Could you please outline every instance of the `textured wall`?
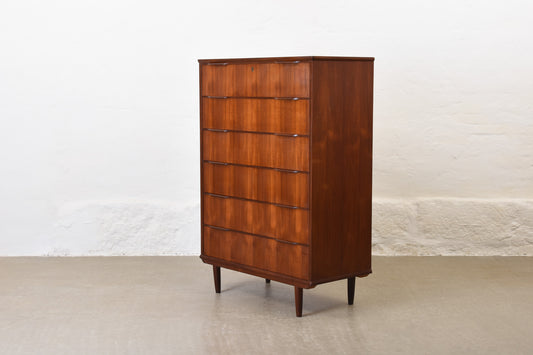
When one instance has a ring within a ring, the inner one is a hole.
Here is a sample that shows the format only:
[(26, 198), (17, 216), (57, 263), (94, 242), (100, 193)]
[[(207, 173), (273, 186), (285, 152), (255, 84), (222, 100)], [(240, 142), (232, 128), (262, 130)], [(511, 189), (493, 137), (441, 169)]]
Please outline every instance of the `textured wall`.
[(380, 255), (533, 255), (533, 200), (457, 199), (431, 199), (386, 200), (378, 200), (374, 202), (373, 215), (373, 253)]
[[(374, 254), (381, 255), (533, 255), (533, 200), (443, 199), (375, 199), (373, 211), (373, 230)], [(85, 201), (61, 206), (52, 239), (45, 255), (152, 255), (156, 254), (173, 255), (177, 254), (186, 255), (198, 253), (200, 241), (198, 237), (199, 205), (180, 206), (159, 201), (121, 201)]]
[(376, 254), (533, 255), (531, 244), (533, 237), (533, 40), (532, 3), (524, 1), (489, 2), (483, 1), (321, 1), (291, 2), (209, 1), (183, 3), (174, 1), (131, 2), (123, 0), (97, 0), (92, 2), (9, 0), (0, 2), (0, 255), (194, 254), (199, 252), (199, 178), (198, 83), (197, 58), (212, 58), (291, 55), (322, 55), (375, 56), (374, 237)]

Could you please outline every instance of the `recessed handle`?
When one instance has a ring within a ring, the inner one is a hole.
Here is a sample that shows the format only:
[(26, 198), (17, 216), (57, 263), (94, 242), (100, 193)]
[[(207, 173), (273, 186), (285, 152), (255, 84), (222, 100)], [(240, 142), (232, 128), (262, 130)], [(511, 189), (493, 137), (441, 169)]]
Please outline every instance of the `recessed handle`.
[(289, 100), (296, 101), (300, 99), (297, 97), (274, 97), (275, 100)]
[(228, 165), (228, 163), (223, 162), (209, 161), (205, 161), (208, 163), (218, 165)]
[(292, 170), (284, 169), (274, 168), (274, 170), (279, 172), (294, 173), (299, 173), (299, 171), (297, 170)]
[(217, 194), (209, 193), (206, 192), (205, 194), (210, 196), (219, 198), (228, 199), (229, 197), (230, 196), (221, 195)]
[(207, 98), (214, 99), (226, 99), (229, 97), (227, 96), (207, 96)]
[(214, 226), (210, 225), (206, 225), (207, 227), (212, 228), (218, 230), (226, 231), (230, 231), (230, 229), (221, 227)]
[(292, 206), (279, 204), (273, 203), (273, 205), (278, 207), (285, 208), (294, 209), (298, 209), (298, 207), (296, 206)]
[(229, 64), (227, 63), (207, 63), (207, 65), (220, 66), (224, 66)]
[(208, 131), (217, 132), (226, 133), (230, 131), (226, 129), (219, 129), (207, 128), (204, 130)]
[(275, 61), (276, 64), (297, 64), (301, 62), (297, 60), (298, 61)]

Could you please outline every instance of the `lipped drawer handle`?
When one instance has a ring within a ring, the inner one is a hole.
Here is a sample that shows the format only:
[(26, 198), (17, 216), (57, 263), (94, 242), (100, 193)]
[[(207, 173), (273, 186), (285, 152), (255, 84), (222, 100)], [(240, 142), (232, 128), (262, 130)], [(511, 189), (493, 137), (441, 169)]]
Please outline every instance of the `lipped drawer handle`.
[(205, 129), (206, 131), (219, 132), (226, 133), (230, 131), (226, 129), (219, 129), (207, 128)]
[(292, 134), (278, 133), (274, 133), (275, 136), (290, 137), (297, 137), (300, 135), (296, 134)]
[(276, 61), (273, 63), (280, 64), (297, 64), (301, 62), (298, 60), (296, 61)]
[(207, 63), (207, 65), (220, 66), (224, 66), (229, 64), (227, 63)]
[(229, 97), (227, 96), (207, 96), (207, 98), (212, 99), (226, 99)]
[(297, 245), (300, 243), (287, 241), (283, 240), (277, 239), (275, 240), (282, 243), (284, 243), (292, 245)]
[(297, 97), (274, 97), (275, 100), (289, 100), (296, 101), (300, 99)]
[(206, 161), (207, 163), (219, 165), (223, 165), (227, 166), (229, 164), (227, 163), (222, 162), (210, 161)]
[(230, 197), (228, 196), (222, 195), (210, 193), (205, 193), (205, 194), (210, 196), (220, 198), (227, 199)]
[(273, 205), (278, 207), (285, 208), (294, 209), (298, 209), (298, 207), (296, 206), (292, 206), (279, 204), (273, 203)]
[(215, 226), (207, 225), (210, 229), (211, 228), (218, 230), (225, 231), (229, 231), (231, 230), (227, 228), (219, 227)]
[(280, 172), (292, 173), (296, 174), (294, 173), (299, 173), (299, 171), (297, 170), (290, 170), (284, 169), (274, 168), (274, 170)]

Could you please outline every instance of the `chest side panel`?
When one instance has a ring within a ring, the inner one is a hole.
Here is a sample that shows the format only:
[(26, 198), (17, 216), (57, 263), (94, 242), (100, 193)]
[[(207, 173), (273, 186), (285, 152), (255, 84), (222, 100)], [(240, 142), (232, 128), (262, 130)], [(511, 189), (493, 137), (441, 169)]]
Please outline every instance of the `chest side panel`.
[(311, 191), (312, 276), (314, 281), (340, 278), (344, 275), (362, 274), (369, 273), (371, 269), (371, 218), (372, 196), (372, 126), (373, 92), (373, 62), (367, 61), (319, 61), (313, 63), (312, 132), (312, 182)]

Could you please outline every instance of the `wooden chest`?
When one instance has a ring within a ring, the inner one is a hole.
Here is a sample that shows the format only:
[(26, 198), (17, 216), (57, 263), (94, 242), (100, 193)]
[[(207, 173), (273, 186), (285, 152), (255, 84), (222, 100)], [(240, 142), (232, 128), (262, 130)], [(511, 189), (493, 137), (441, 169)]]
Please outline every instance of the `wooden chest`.
[(319, 284), (342, 279), (348, 279), (348, 303), (352, 305), (356, 277), (363, 277), (371, 273), (372, 134), (373, 90), (373, 58), (323, 57), (283, 57), (269, 58), (200, 60), (201, 196), (202, 243), (201, 257), (204, 262), (213, 265), (216, 292), (220, 292), (220, 267), (231, 269), (295, 286), (296, 316), (302, 315), (302, 288), (312, 288)]

